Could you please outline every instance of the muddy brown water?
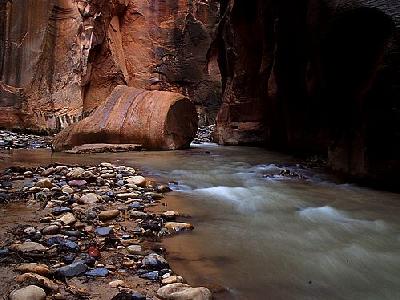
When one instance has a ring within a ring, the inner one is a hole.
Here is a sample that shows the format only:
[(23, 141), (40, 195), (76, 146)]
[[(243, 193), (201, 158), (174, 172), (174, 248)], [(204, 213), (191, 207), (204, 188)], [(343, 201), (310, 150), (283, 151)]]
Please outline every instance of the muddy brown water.
[(216, 299), (400, 299), (400, 195), (336, 182), (327, 175), (309, 170), (295, 169), (306, 176), (306, 180), (284, 178), (272, 175), (280, 174), (277, 165), (292, 165), (296, 161), (290, 157), (255, 148), (230, 147), (226, 148), (209, 145), (201, 145), (187, 151), (126, 153), (83, 155), (53, 154), (47, 150), (19, 151), (0, 155), (0, 168), (12, 165), (40, 165), (56, 162), (72, 164), (92, 164), (105, 161), (139, 167), (148, 175), (165, 182), (175, 179), (178, 183), (165, 201), (167, 208), (191, 215), (191, 219), (182, 219), (196, 225), (193, 232), (166, 239), (164, 243), (168, 251), (168, 259), (175, 271), (184, 276), (192, 285), (205, 285), (217, 290), (224, 288), (226, 292), (216, 293)]

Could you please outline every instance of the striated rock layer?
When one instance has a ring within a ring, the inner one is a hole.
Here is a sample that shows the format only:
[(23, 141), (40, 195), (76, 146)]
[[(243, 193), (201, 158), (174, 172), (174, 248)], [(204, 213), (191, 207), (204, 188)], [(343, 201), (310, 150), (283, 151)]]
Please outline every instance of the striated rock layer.
[(56, 151), (66, 150), (78, 145), (99, 143), (118, 144), (141, 144), (145, 149), (164, 150), (170, 150), (187, 148), (195, 136), (197, 129), (197, 116), (195, 108), (189, 99), (180, 94), (162, 91), (150, 91), (118, 85), (104, 104), (98, 107), (92, 115), (68, 127), (59, 133), (55, 138), (53, 146)]
[[(219, 1), (181, 0), (162, 1), (122, 0), (16, 0), (12, 1), (0, 0), (0, 127), (16, 127), (36, 129), (59, 130), (89, 114), (103, 103), (117, 85), (124, 85), (153, 90), (162, 90), (178, 92), (190, 97), (196, 104), (200, 113), (211, 116), (215, 115), (218, 108), (220, 96), (220, 74), (215, 62), (209, 64), (207, 57), (218, 17)], [(204, 123), (209, 122), (204, 116)]]
[(294, 151), (329, 153), (329, 164), (335, 170), (358, 177), (386, 178), (390, 175), (396, 176), (400, 163), (400, 2), (387, 0), (307, 0), (303, 1), (285, 0), (259, 0), (255, 1), (235, 0), (223, 0), (221, 4), (221, 19), (215, 44), (219, 52), (219, 63), (223, 80), (223, 104), (218, 116), (216, 138), (219, 143), (231, 145), (244, 144), (255, 144)]

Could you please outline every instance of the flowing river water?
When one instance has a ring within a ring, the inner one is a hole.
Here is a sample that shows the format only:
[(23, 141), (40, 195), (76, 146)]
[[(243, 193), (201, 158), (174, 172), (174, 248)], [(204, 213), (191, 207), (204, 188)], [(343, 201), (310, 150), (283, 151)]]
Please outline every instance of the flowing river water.
[(195, 146), (189, 151), (153, 152), (83, 155), (53, 154), (47, 150), (15, 151), (8, 155), (2, 155), (1, 168), (14, 164), (28, 165), (47, 164), (53, 162), (88, 164), (104, 161), (139, 167), (148, 174), (164, 182), (172, 180), (178, 183), (165, 201), (168, 209), (177, 210), (192, 217), (187, 220), (196, 226), (192, 233), (178, 235), (164, 240), (168, 253), (168, 259), (175, 271), (183, 276), (193, 285), (204, 285), (225, 291), (214, 295), (219, 299), (400, 299), (400, 195), (335, 182), (332, 178), (322, 173), (294, 167), (295, 171), (304, 175), (306, 179), (281, 177), (279, 166), (296, 166), (296, 161), (290, 157), (256, 148), (220, 147), (211, 145)]

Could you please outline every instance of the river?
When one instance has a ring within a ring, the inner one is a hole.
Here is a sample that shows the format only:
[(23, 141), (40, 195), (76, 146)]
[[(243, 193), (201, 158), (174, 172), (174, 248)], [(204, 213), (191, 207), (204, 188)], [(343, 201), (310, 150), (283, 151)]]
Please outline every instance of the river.
[[(175, 209), (192, 217), (187, 220), (196, 226), (192, 233), (178, 235), (164, 240), (168, 253), (168, 259), (175, 271), (183, 276), (193, 285), (204, 285), (225, 291), (214, 295), (218, 299), (400, 299), (400, 195), (336, 182), (333, 178), (320, 172), (296, 167), (296, 160), (291, 157), (257, 148), (221, 147), (209, 144), (199, 146), (187, 151), (159, 152), (144, 152), (86, 155), (70, 155), (41, 150), (30, 151), (24, 150), (14, 151), (9, 155), (2, 155), (1, 168), (12, 164), (33, 165), (54, 162), (89, 164), (105, 161), (139, 167), (148, 174), (164, 182), (172, 180), (177, 182), (165, 201), (169, 209)], [(278, 175), (282, 166), (291, 166), (296, 172), (304, 175), (305, 179), (283, 177)]]

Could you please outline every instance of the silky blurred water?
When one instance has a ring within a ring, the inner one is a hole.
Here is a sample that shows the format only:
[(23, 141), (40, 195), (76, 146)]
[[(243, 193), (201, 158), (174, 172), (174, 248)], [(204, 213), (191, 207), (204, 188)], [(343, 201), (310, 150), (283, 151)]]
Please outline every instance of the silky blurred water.
[[(51, 162), (78, 163), (88, 164), (106, 161), (138, 167), (162, 181), (177, 181), (174, 190), (166, 199), (167, 209), (176, 209), (193, 217), (182, 220), (194, 223), (195, 229), (192, 233), (175, 236), (164, 241), (168, 251), (168, 259), (174, 269), (194, 285), (205, 285), (225, 292), (215, 293), (218, 299), (400, 299), (400, 195), (335, 182), (327, 175), (313, 170), (298, 168), (293, 158), (256, 148), (229, 147), (225, 148), (210, 144), (198, 146), (188, 151), (82, 155), (51, 154), (48, 150), (16, 151), (3, 157), (2, 167), (12, 164), (43, 164)], [(305, 179), (283, 177), (279, 175), (283, 165), (303, 175)]]

